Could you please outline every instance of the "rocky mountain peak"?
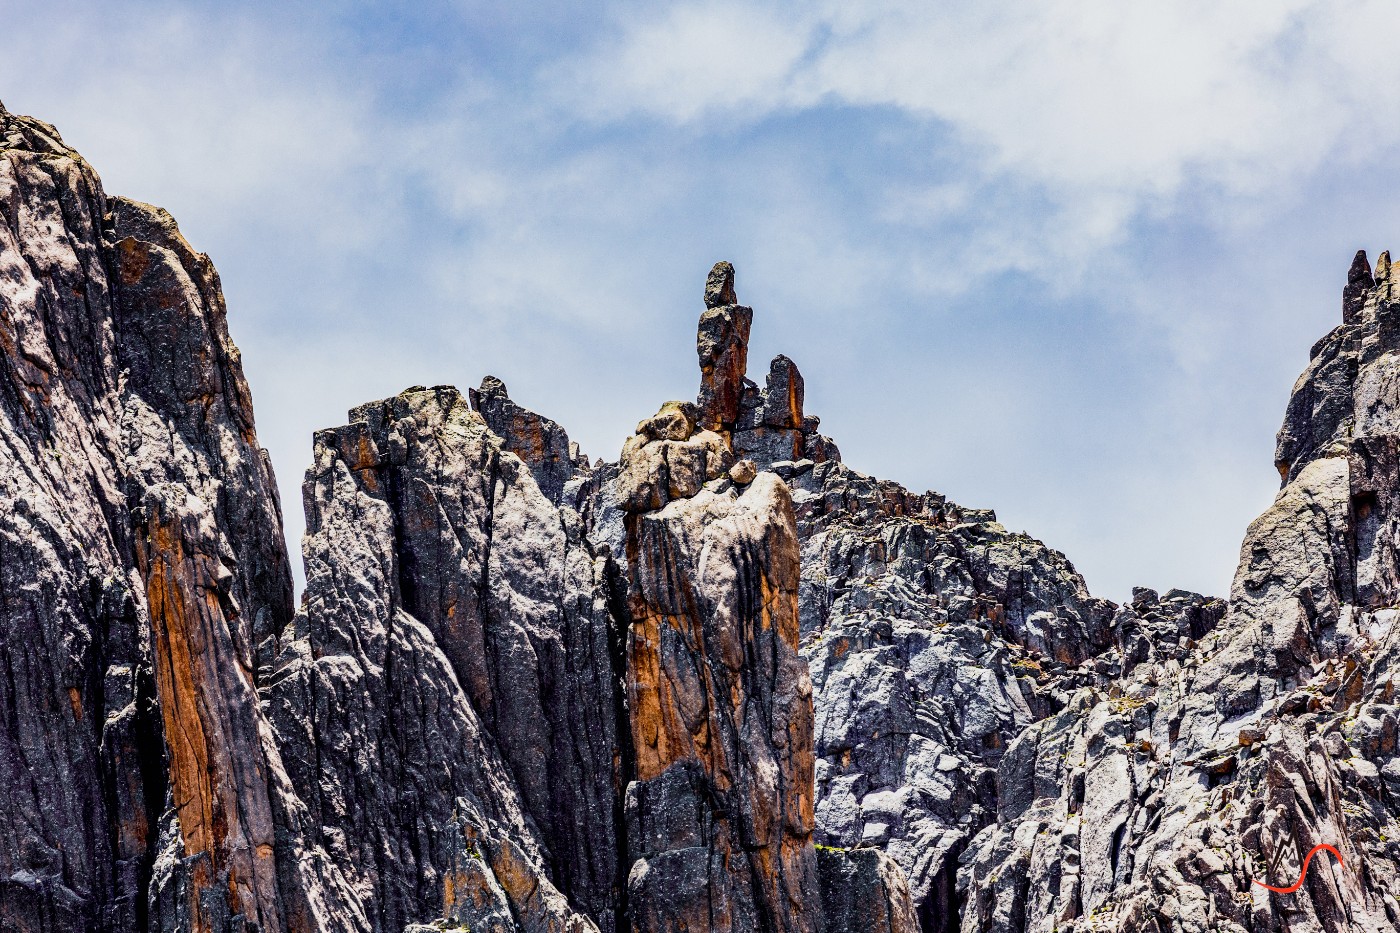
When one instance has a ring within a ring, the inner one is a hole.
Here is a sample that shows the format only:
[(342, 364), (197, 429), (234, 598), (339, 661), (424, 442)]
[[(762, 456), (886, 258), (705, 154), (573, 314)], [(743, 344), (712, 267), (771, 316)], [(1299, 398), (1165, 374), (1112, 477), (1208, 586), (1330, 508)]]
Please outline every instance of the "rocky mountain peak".
[(1276, 443), (1275, 464), (1285, 485), (1299, 477), (1303, 469), (1318, 459), (1358, 447), (1367, 438), (1381, 439), (1396, 434), (1400, 418), (1400, 361), (1400, 294), (1393, 280), (1397, 273), (1386, 251), (1379, 256), (1373, 273), (1366, 268), (1366, 253), (1359, 250), (1349, 270), (1343, 293), (1343, 323), (1313, 345), (1308, 366), (1294, 386)]
[[(712, 268), (697, 329), (699, 398), (666, 402), (638, 423), (616, 463), (588, 463), (559, 424), (522, 406), (490, 375), (474, 390), (417, 386), (349, 409), (345, 425), (315, 432), (304, 484), (306, 593), (295, 607), (277, 494), (214, 268), (161, 209), (105, 194), (96, 173), (47, 124), (0, 110), (0, 713), (0, 929), (40, 933), (430, 933), (451, 928), (510, 933), (1028, 933), (1400, 930), (1400, 361), (1400, 302), (1389, 257), (1355, 256), (1343, 290), (1343, 322), (1317, 343), (1291, 396), (1275, 454), (1283, 489), (1248, 531), (1229, 600), (1139, 587), (1125, 606), (1094, 597), (1066, 556), (981, 510), (852, 470), (806, 410), (805, 380), (792, 359), (777, 355), (760, 381), (746, 376), (752, 310), (737, 303), (732, 264)], [(1315, 860), (1303, 886), (1279, 896), (1253, 883), (1292, 880), (1318, 842), (1334, 846), (1344, 863)]]
[(701, 316), (697, 333), (697, 347), (701, 370), (701, 384), (697, 404), (699, 425), (726, 438), (734, 456), (764, 465), (781, 462), (840, 460), (840, 452), (833, 441), (819, 433), (820, 418), (804, 416), (804, 380), (794, 361), (781, 354), (772, 360), (762, 389), (746, 375), (748, 344), (754, 311), (734, 303), (734, 267), (723, 261), (712, 269), (706, 287), (706, 308)]
[(553, 503), (561, 502), (566, 485), (580, 473), (586, 473), (590, 467), (588, 459), (559, 424), (520, 406), (510, 398), (505, 383), (493, 376), (484, 377), (479, 388), (468, 392), (471, 406), (502, 441), (505, 449), (519, 457), (529, 468), (541, 490)]
[(1375, 286), (1375, 281), (1365, 249), (1357, 251), (1347, 276), (1347, 283), (1343, 291), (1343, 322), (1347, 324), (1354, 323), (1356, 318), (1365, 302), (1366, 293)]

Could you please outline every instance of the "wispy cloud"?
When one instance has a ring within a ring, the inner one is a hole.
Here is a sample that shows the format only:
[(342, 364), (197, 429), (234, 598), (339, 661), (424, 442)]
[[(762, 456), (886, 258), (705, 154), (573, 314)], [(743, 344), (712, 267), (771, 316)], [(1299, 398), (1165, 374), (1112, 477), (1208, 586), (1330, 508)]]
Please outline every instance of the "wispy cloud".
[(741, 297), (757, 308), (753, 365), (782, 350), (803, 364), (810, 403), (857, 467), (988, 507), (1071, 554), (1099, 590), (1121, 597), (1134, 582), (1224, 590), (1243, 526), (1271, 495), (1270, 436), (1307, 347), (1336, 316), (1336, 294), (1350, 251), (1400, 224), (1382, 189), (1400, 141), (1384, 104), (1397, 76), (1400, 14), (1384, 3), (1259, 2), (1129, 5), (1101, 0), (980, 5), (692, 2), (604, 6), (429, 3), (394, 9), (336, 4), (91, 3), (56, 9), (0, 3), (10, 41), (0, 61), (0, 100), (53, 122), (101, 170), (109, 190), (165, 205), (220, 269), (294, 537), (300, 532), (298, 485), (312, 430), (341, 420), (347, 407), (416, 383), (474, 384), (486, 371), (502, 376), (522, 402), (563, 421), (593, 455), (615, 456), (624, 433), (660, 400), (694, 392), (693, 328), (704, 271), (720, 257), (737, 262)]
[[(1355, 4), (1304, 0), (1126, 5), (1108, 0), (974, 4), (881, 3), (745, 4), (699, 0), (648, 13), (625, 8), (612, 31), (587, 51), (550, 71), (550, 84), (571, 112), (599, 122), (638, 116), (711, 131), (819, 107), (887, 108), (914, 120), (937, 122), (961, 145), (963, 184), (999, 185), (1008, 174), (1041, 188), (1058, 213), (1057, 241), (1043, 252), (1050, 264), (1085, 258), (1119, 240), (1137, 215), (1173, 211), (1173, 199), (1186, 185), (1210, 185), (1224, 199), (1282, 195), (1329, 159), (1355, 164), (1395, 145), (1400, 123), (1372, 119), (1385, 90), (1400, 78), (1400, 62), (1391, 51), (1400, 33), (1400, 9), (1382, 2)], [(948, 192), (940, 182), (928, 191)]]

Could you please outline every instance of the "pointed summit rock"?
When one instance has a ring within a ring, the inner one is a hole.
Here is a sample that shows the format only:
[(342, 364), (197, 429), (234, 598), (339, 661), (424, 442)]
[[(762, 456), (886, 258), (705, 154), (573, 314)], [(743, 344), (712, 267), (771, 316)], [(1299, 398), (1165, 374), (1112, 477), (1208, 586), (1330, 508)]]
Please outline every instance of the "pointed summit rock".
[(1374, 285), (1378, 292), (1378, 296), (1381, 301), (1388, 300), (1392, 295), (1393, 276), (1394, 272), (1390, 254), (1388, 250), (1381, 253), (1377, 261), (1374, 273)]
[(735, 271), (732, 264), (726, 261), (722, 261), (714, 265), (707, 278), (704, 297), (706, 309), (738, 304), (734, 284)]
[(763, 424), (774, 428), (798, 430), (803, 426), (803, 407), (805, 392), (804, 380), (795, 363), (785, 355), (779, 355), (772, 360), (766, 380)]
[(701, 384), (698, 401), (700, 427), (727, 435), (733, 430), (739, 416), (753, 309), (738, 305), (733, 285), (734, 269), (728, 262), (720, 262), (711, 270), (705, 291), (706, 309), (700, 317), (697, 338), (697, 350), (701, 372)]
[(1376, 284), (1364, 249), (1357, 252), (1348, 273), (1348, 280), (1343, 292), (1343, 322), (1350, 324), (1356, 320), (1365, 302), (1366, 295)]
[(577, 472), (588, 468), (587, 459), (570, 440), (567, 431), (556, 422), (519, 405), (510, 398), (505, 384), (498, 378), (487, 375), (477, 390), (469, 390), (470, 406), (479, 413), (493, 432), (504, 441), (504, 448), (524, 461), (545, 496), (556, 504), (560, 504), (564, 487)]

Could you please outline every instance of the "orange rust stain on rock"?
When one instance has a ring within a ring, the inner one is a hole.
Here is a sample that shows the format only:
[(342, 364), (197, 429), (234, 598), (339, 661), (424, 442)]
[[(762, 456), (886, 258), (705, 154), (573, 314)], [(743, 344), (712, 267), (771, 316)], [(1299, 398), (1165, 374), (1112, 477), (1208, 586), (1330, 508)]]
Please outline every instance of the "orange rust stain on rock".
[(791, 386), (787, 395), (788, 423), (796, 427), (801, 427), (803, 420), (803, 416), (802, 407), (796, 395), (795, 386)]
[(364, 489), (371, 494), (379, 494), (382, 490), (377, 471), (374, 469), (364, 469), (366, 470), (356, 471), (356, 475), (359, 479)]
[(454, 871), (449, 871), (445, 873), (443, 885), (444, 889), (443, 900), (444, 906), (444, 916), (451, 916), (457, 902), (458, 873)]
[(669, 763), (671, 743), (664, 712), (666, 704), (662, 692), (667, 690), (658, 651), (659, 635), (656, 618), (644, 615), (634, 623), (629, 643), (629, 702), (632, 710), (631, 723), (636, 754), (637, 778), (645, 780), (660, 774)]
[(534, 873), (510, 840), (506, 839), (492, 848), (490, 863), (491, 870), (512, 904), (525, 904), (539, 885)]
[[(273, 878), (272, 846), (258, 839), (245, 840), (253, 846), (228, 848), (229, 837), (246, 839), (247, 827), (241, 824), (244, 806), (257, 806), (256, 790), (234, 756), (247, 755), (249, 750), (229, 747), (219, 716), (238, 713), (212, 671), (219, 655), (232, 649), (218, 640), (227, 625), (216, 593), (204, 582), (214, 576), (209, 557), (187, 546), (180, 515), (152, 515), (138, 543), (138, 560), (146, 582), (146, 594), (155, 645), (155, 673), (167, 747), (171, 789), (186, 857), (197, 857), (189, 888), (192, 932), (201, 933), (212, 928), (204, 906), (206, 894), (215, 884), (227, 889), (228, 910), (254, 918), (266, 926), (285, 929)], [(246, 761), (257, 774), (261, 761)], [(255, 795), (244, 801), (245, 791)]]
[(356, 458), (355, 465), (351, 468), (357, 470), (372, 468), (377, 463), (377, 454), (372, 441), (368, 434), (362, 434), (357, 437)]
[(117, 243), (118, 269), (119, 278), (122, 285), (131, 287), (140, 281), (149, 267), (151, 259), (147, 244), (128, 236)]
[(168, 524), (151, 527), (147, 558), (147, 597), (156, 638), (157, 686), (169, 756), (171, 787), (186, 856), (205, 854), (191, 874), (190, 895), (192, 933), (203, 933), (211, 928), (203, 914), (201, 892), (211, 886), (211, 872), (217, 872), (219, 866), (210, 864), (218, 856), (214, 836), (214, 798), (204, 726), (197, 711), (198, 691), (192, 672), (192, 654), (184, 602), (180, 597), (180, 581), (170, 579), (170, 572), (183, 557), (182, 541)]
[(75, 719), (81, 720), (83, 715), (83, 710), (81, 696), (78, 690), (74, 687), (70, 687), (67, 692)]
[(659, 652), (663, 627), (672, 630), (690, 643), (690, 653), (703, 657), (704, 649), (685, 618), (650, 613), (643, 609), (629, 639), (629, 703), (638, 778), (644, 780), (657, 776), (673, 763), (684, 758), (697, 758), (713, 766), (709, 704), (715, 690), (707, 668), (699, 671), (705, 711), (693, 733), (686, 725), (671, 676), (664, 668)]
[(207, 741), (198, 708), (200, 691), (193, 678), (195, 647), (190, 644), (188, 620), (180, 581), (168, 579), (171, 569), (183, 559), (183, 542), (171, 526), (163, 524), (151, 528), (149, 573), (146, 593), (157, 638), (157, 685), (170, 757), (171, 779), (186, 855), (214, 850), (213, 790), (209, 770)]

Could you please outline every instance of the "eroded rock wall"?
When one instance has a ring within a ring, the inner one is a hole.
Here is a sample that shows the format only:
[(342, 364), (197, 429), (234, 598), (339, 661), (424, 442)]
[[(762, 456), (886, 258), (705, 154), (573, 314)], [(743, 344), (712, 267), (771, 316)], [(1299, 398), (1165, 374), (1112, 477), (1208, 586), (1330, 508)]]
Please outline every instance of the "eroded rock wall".
[[(0, 928), (27, 931), (606, 931), (738, 930), (867, 933), (1400, 929), (1400, 714), (1394, 693), (1400, 658), (1400, 271), (1359, 254), (1346, 276), (1341, 325), (1317, 344), (1290, 400), (1274, 458), (1283, 483), (1275, 503), (1249, 528), (1229, 602), (1182, 591), (1139, 590), (1121, 607), (1093, 597), (1064, 555), (976, 510), (853, 471), (805, 407), (805, 381), (792, 359), (775, 357), (760, 385), (745, 374), (753, 311), (739, 303), (729, 263), (711, 270), (697, 333), (701, 392), (642, 421), (614, 464), (589, 464), (558, 424), (520, 406), (489, 376), (475, 392), (419, 387), (351, 410), (347, 425), (317, 433), (304, 487), (306, 594), (295, 611), (278, 502), (214, 270), (161, 209), (105, 195), (94, 171), (45, 124), (0, 111), (0, 872)], [(1316, 843), (1335, 845), (1344, 865), (1322, 855), (1297, 893), (1273, 894), (1253, 882), (1290, 883)]]
[[(559, 510), (544, 496), (525, 463), (509, 451), (455, 388), (416, 389), (353, 410), (350, 425), (316, 434), (316, 461), (307, 475), (307, 597), (270, 693), (281, 744), (317, 824), (317, 842), (344, 862), (373, 930), (389, 931), (444, 915), (467, 922), (465, 904), (491, 900), (498, 889), (520, 930), (613, 929), (616, 902), (621, 751), (615, 732), (618, 684), (610, 640), (616, 633), (605, 582), (605, 556), (594, 557), (573, 510)], [(464, 850), (479, 854), (480, 866), (461, 862)]]
[(257, 443), (249, 395), (226, 325), (218, 281), (207, 259), (190, 248), (164, 211), (104, 195), (97, 174), (45, 124), (0, 111), (0, 348), (3, 352), (0, 434), (4, 439), (0, 549), (5, 714), (0, 729), (0, 922), (19, 930), (310, 928), (311, 900), (336, 903), (308, 874), (318, 863), (278, 830), (296, 823), (297, 809), (256, 698), (259, 671), (291, 613), (291, 582), (271, 468)]

